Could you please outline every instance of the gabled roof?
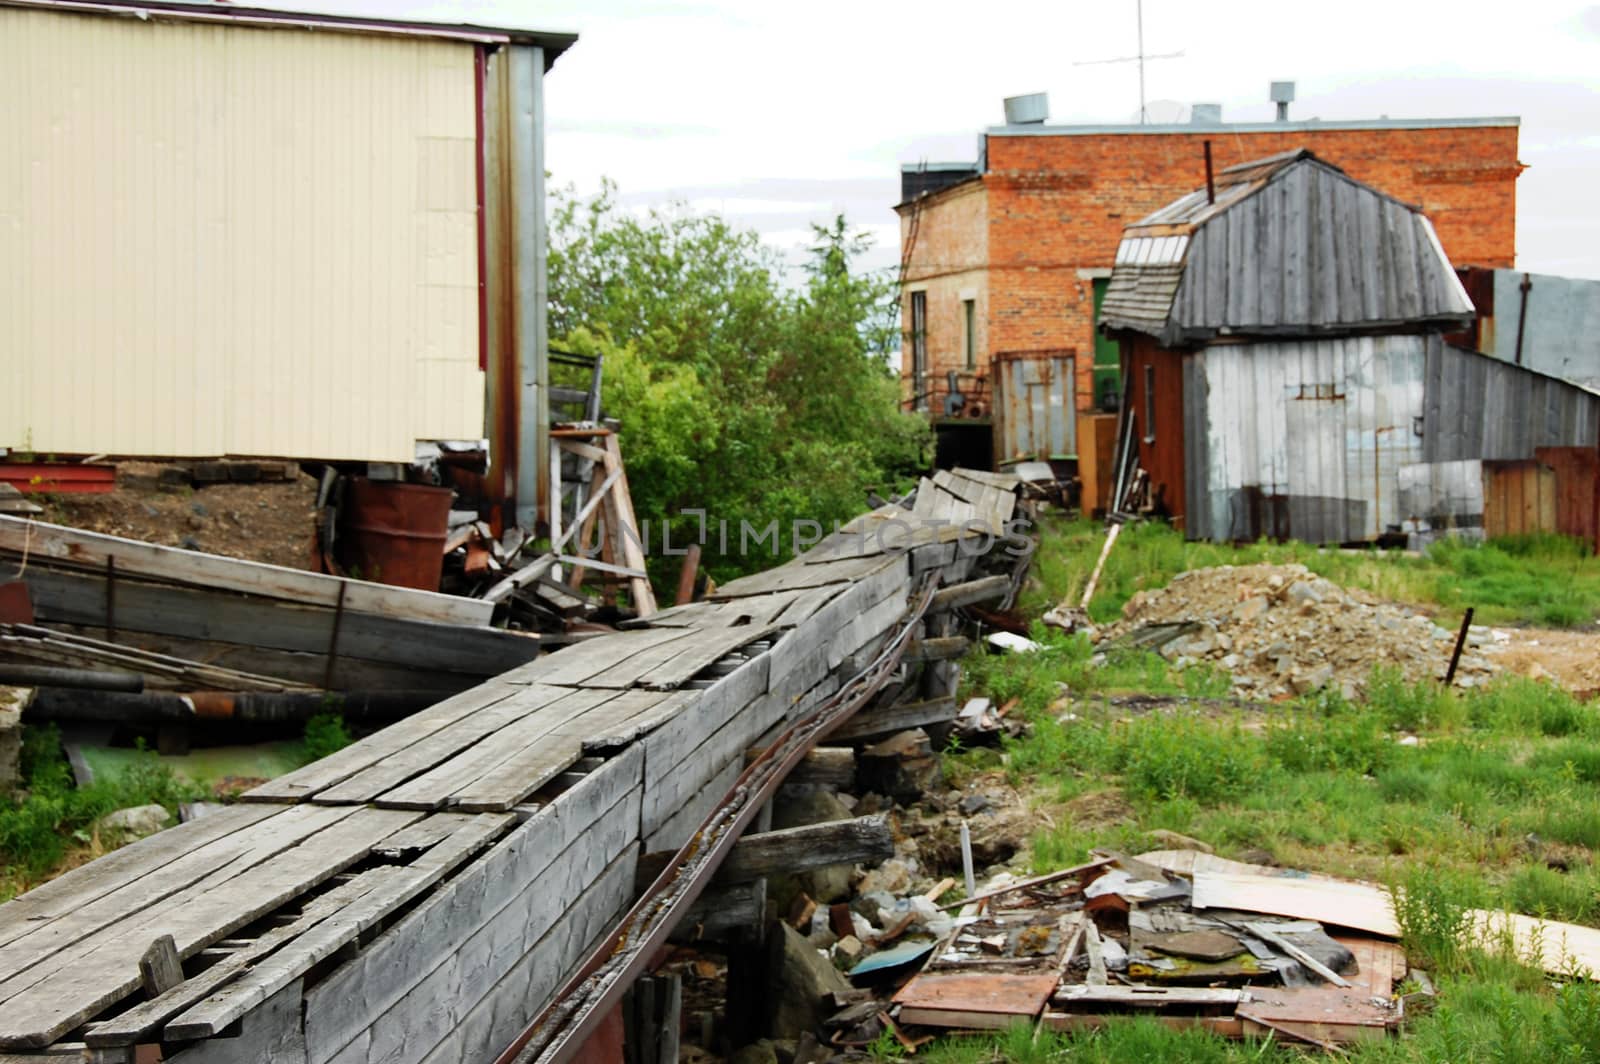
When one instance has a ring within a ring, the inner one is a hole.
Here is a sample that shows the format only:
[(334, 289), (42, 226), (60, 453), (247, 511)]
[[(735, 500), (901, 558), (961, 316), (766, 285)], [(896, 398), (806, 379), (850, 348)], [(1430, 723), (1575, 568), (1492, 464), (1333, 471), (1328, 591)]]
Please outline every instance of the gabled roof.
[(1227, 168), (1216, 176), (1213, 195), (1202, 187), (1126, 227), (1099, 320), (1102, 330), (1132, 329), (1154, 335), (1169, 347), (1198, 345), (1221, 335), (1306, 336), (1461, 327), (1475, 313), (1428, 220), (1420, 211), (1352, 178), (1302, 148)]

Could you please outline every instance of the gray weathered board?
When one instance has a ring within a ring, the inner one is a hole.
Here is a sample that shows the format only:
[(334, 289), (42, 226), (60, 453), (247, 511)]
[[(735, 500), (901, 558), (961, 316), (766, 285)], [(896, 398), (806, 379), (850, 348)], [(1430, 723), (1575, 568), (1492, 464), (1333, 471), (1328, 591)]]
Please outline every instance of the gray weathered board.
[[(416, 1062), (491, 1058), (507, 1047), (632, 901), (639, 853), (682, 845), (723, 800), (744, 768), (746, 755), (819, 705), (899, 630), (913, 586), (927, 573), (958, 582), (973, 564), (973, 546), (1011, 519), (1015, 495), (991, 475), (940, 474), (924, 483), (916, 504), (937, 519), (973, 522), (973, 529), (932, 532), (909, 548), (827, 558), (813, 553), (718, 588), (711, 600), (666, 610), (637, 625), (531, 660), (490, 660), (499, 649), (467, 651), (441, 634), (452, 626), (347, 612), (341, 655), (388, 643), (384, 654), (440, 629), (441, 641), (418, 653), (443, 667), (492, 667), (497, 675), (306, 767), (255, 788), (242, 804), (111, 853), (0, 907), (0, 1049), (27, 1053), (70, 1037), (109, 1059), (139, 1043), (163, 1040), (184, 1061)], [(118, 625), (170, 628), (157, 614), (200, 603), (235, 626), (272, 616), (260, 639), (317, 652), (332, 610), (157, 583), (117, 581)], [(44, 601), (75, 624), (104, 624), (103, 574), (61, 569), (43, 576)], [(163, 935), (171, 935), (185, 978), (147, 1001), (138, 960)], [(877, 710), (859, 727), (876, 730), (932, 711), (927, 706)], [(214, 616), (186, 635), (218, 639)], [(312, 638), (291, 632), (290, 616), (311, 620)]]

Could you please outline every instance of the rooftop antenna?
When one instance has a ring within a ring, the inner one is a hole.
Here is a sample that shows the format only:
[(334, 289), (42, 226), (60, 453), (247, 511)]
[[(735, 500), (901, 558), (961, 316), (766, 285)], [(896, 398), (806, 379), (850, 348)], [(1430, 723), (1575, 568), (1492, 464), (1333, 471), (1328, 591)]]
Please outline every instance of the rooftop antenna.
[(1100, 65), (1130, 62), (1137, 62), (1139, 75), (1139, 121), (1141, 125), (1147, 124), (1147, 117), (1145, 83), (1145, 61), (1152, 60), (1178, 58), (1184, 55), (1184, 51), (1158, 54), (1146, 54), (1144, 48), (1142, 10), (1142, 0), (1136, 0), (1137, 38), (1138, 49), (1136, 55), (1109, 59), (1075, 62), (1074, 66)]

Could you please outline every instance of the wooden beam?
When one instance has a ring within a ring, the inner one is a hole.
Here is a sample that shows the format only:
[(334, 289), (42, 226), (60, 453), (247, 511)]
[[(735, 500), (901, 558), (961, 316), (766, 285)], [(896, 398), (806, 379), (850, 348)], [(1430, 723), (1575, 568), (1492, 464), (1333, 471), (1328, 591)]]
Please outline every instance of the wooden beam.
[(828, 741), (835, 743), (860, 741), (913, 728), (953, 721), (957, 713), (955, 698), (938, 698), (932, 700), (864, 710), (827, 736)]
[(1002, 599), (1010, 588), (1011, 577), (1006, 575), (996, 575), (966, 582), (942, 589), (935, 594), (929, 608), (930, 613), (953, 609), (986, 601)]
[[(741, 883), (771, 876), (786, 875), (828, 866), (882, 861), (894, 855), (893, 835), (886, 816), (875, 815), (748, 835), (738, 840), (714, 880), (723, 884)], [(639, 861), (636, 881), (642, 888), (652, 882), (673, 855), (670, 851), (645, 854)]]

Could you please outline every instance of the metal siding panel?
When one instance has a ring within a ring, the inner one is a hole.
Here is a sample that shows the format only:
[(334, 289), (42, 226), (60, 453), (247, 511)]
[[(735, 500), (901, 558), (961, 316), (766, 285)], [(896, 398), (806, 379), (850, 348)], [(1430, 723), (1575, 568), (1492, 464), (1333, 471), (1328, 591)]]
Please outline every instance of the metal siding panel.
[(166, 455), (248, 454), (409, 461), (415, 438), (477, 438), (483, 432), (482, 379), (477, 363), (473, 57), (471, 45), (417, 39), (124, 20), (0, 8), (0, 138), (15, 148), (0, 165), (13, 240), (0, 245), (2, 268), (27, 280), (0, 290), (9, 356), (0, 387), (0, 443), (50, 451)]

